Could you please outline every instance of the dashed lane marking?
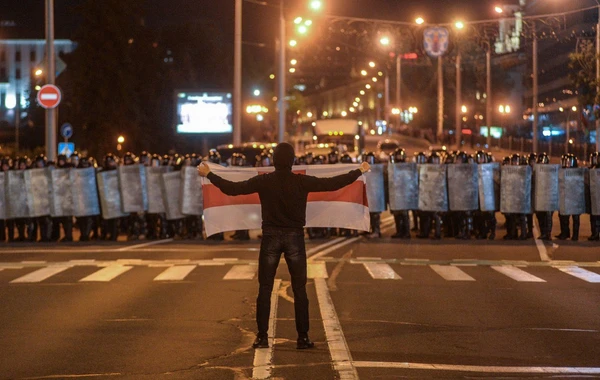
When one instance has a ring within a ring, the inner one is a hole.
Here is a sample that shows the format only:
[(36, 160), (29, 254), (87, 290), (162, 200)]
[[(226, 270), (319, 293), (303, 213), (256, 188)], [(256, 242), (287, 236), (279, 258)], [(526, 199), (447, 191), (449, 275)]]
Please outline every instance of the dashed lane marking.
[(325, 263), (324, 262), (320, 262), (314, 263), (310, 262), (312, 263), (307, 263), (307, 276), (309, 279), (322, 278), (328, 278), (328, 274)]
[(150, 246), (162, 244), (174, 241), (171, 237), (170, 239), (166, 239), (148, 242), (129, 246), (120, 248), (115, 251), (119, 252), (128, 251), (137, 249), (138, 248), (142, 248)]
[(133, 268), (132, 266), (112, 265), (99, 270), (92, 274), (79, 280), (79, 282), (108, 282)]
[(273, 367), (273, 359), (276, 329), (276, 322), (278, 302), (278, 295), (281, 284), (281, 280), (275, 280), (271, 296), (271, 303), (269, 321), (268, 339), (269, 343), (269, 348), (255, 349), (254, 355), (252, 379), (266, 379), (270, 378)]
[(317, 253), (313, 255), (308, 258), (308, 262), (314, 261), (314, 260), (318, 258), (326, 255), (342, 247), (358, 241), (362, 237), (355, 237), (341, 242)]
[(388, 264), (374, 263), (363, 263), (364, 268), (366, 269), (373, 279), (396, 280), (400, 280), (402, 279)]
[(37, 283), (42, 281), (52, 276), (62, 272), (70, 268), (72, 266), (62, 265), (57, 266), (53, 266), (47, 267), (42, 268), (23, 276), (11, 281), (11, 283)]
[(509, 266), (492, 266), (491, 268), (519, 282), (547, 282), (540, 278), (530, 274), (517, 267), (508, 265)]
[(223, 278), (223, 280), (251, 280), (255, 277), (258, 267), (259, 266), (253, 265), (234, 265), (227, 273)]
[(181, 281), (185, 279), (185, 277), (189, 275), (196, 267), (196, 265), (177, 265), (168, 268), (160, 274), (154, 278), (154, 281)]
[(430, 268), (443, 278), (448, 281), (475, 281), (475, 279), (469, 275), (459, 268), (454, 266), (430, 265)]
[(573, 266), (568, 267), (559, 267), (558, 269), (570, 275), (578, 278), (590, 283), (600, 283), (600, 275), (596, 273), (589, 271), (579, 267)]

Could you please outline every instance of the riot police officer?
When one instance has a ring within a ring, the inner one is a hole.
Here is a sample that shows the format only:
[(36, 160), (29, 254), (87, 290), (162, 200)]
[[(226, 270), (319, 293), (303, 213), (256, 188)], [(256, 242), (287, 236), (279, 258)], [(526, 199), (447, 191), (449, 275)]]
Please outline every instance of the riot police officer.
[[(591, 235), (588, 239), (590, 241), (600, 241), (600, 215), (595, 215), (592, 210), (590, 213), (590, 217)], [(589, 157), (589, 169), (600, 169), (600, 152), (592, 152)]]
[[(580, 215), (563, 215), (559, 211), (559, 219), (561, 232), (556, 237), (560, 240), (565, 240), (570, 237), (572, 241), (578, 241), (579, 236), (580, 220)], [(578, 168), (578, 161), (576, 157), (572, 154), (566, 154), (568, 155), (563, 155), (561, 159), (562, 167), (566, 169), (574, 168)], [(571, 236), (570, 229), (570, 216), (572, 217), (573, 221), (573, 233)]]
[[(396, 233), (391, 236), (392, 238), (411, 239), (410, 228), (409, 210), (393, 210), (392, 214), (394, 218), (396, 229)], [(399, 163), (406, 163), (406, 151), (402, 148), (399, 147), (393, 151), (390, 155), (390, 161), (392, 164)]]
[[(137, 240), (144, 236), (145, 226), (145, 218), (143, 213), (132, 212), (127, 216), (123, 218), (124, 225), (126, 226), (127, 240)], [(123, 165), (127, 166), (136, 165), (136, 159), (134, 154), (128, 151), (123, 157)]]
[[(420, 235), (421, 230), (421, 226), (422, 212), (419, 210), (413, 210), (413, 227), (411, 231), (419, 232)], [(413, 160), (417, 165), (422, 164), (426, 164), (428, 159), (427, 160), (427, 156), (425, 152), (415, 152), (414, 155)]]
[[(552, 235), (551, 235), (553, 224), (553, 211), (544, 211), (540, 212), (535, 212), (541, 232), (539, 239), (544, 240), (552, 240)], [(542, 153), (537, 156), (536, 165), (546, 165), (550, 163), (549, 157), (546, 153)]]
[(337, 150), (333, 149), (332, 150), (332, 151), (328, 153), (327, 158), (327, 163), (330, 164), (337, 164), (339, 161), (339, 153)]
[[(442, 229), (442, 217), (439, 212), (421, 211), (419, 219), (420, 229), (420, 233), (416, 236), (421, 239), (428, 238), (430, 234), (433, 222), (434, 226), (434, 234), (433, 238), (437, 240), (441, 239)], [(441, 156), (436, 152), (432, 152), (428, 158), (427, 163), (431, 164), (440, 165), (442, 164), (441, 160)]]
[[(527, 238), (529, 239), (533, 238), (533, 213), (529, 213), (531, 214), (526, 214), (527, 222)], [(535, 153), (530, 153), (527, 159), (527, 165), (529, 165), (532, 169), (532, 173), (537, 160), (537, 154)], [(535, 182), (532, 178), (532, 190), (531, 195), (535, 194)], [(533, 198), (532, 201), (533, 203)]]
[[(473, 232), (474, 225), (473, 215), (473, 211), (453, 211), (450, 220), (453, 225), (454, 235), (457, 239), (470, 239)], [(454, 164), (468, 164), (471, 159), (469, 154), (468, 156), (466, 152), (460, 152), (455, 156)]]
[[(340, 228), (340, 236), (350, 236), (354, 237), (358, 236), (358, 231), (344, 228)], [(352, 164), (353, 162), (352, 157), (347, 153), (345, 153), (341, 155), (340, 159), (340, 163), (343, 164)]]
[(344, 153), (340, 158), (340, 163), (345, 164), (352, 164), (353, 162), (352, 158), (348, 153)]
[[(7, 239), (7, 230), (8, 232), (8, 241), (10, 242), (14, 241), (14, 231), (15, 225), (14, 220), (8, 218), (0, 220), (0, 240), (4, 243)], [(8, 156), (4, 156), (1, 161), (1, 169), (5, 176), (7, 176), (8, 171), (12, 169), (13, 164), (12, 159)]]
[[(514, 240), (519, 239), (523, 240), (527, 239), (527, 221), (526, 214), (516, 213), (508, 213), (504, 214), (506, 219), (507, 235), (505, 235), (503, 239), (508, 240)], [(522, 161), (520, 154), (512, 154), (508, 159), (509, 165), (513, 166), (526, 165), (528, 164), (528, 160)], [(519, 233), (519, 228), (520, 230), (520, 236)]]
[[(111, 218), (113, 219), (102, 220), (101, 237), (102, 240), (107, 240), (116, 241), (118, 237), (118, 228), (119, 218)], [(104, 156), (102, 171), (110, 171), (117, 170), (117, 162), (116, 157), (111, 153), (109, 153)]]
[[(52, 231), (52, 220), (49, 214), (35, 218), (32, 222), (33, 222), (32, 234), (28, 237), (30, 241), (36, 241), (37, 237), (37, 231), (40, 230), (40, 242), (49, 242), (51, 237)], [(44, 154), (40, 154), (35, 158), (33, 168), (42, 169), (46, 167), (47, 160)]]
[(139, 157), (139, 163), (144, 166), (150, 166), (151, 154), (146, 151), (142, 151)]
[[(494, 211), (478, 211), (475, 215), (477, 235), (477, 239), (486, 239), (493, 240), (495, 239), (495, 235), (497, 223), (496, 217)], [(475, 157), (476, 163), (480, 165), (493, 162), (493, 156), (489, 153), (488, 153), (481, 150), (476, 152)]]

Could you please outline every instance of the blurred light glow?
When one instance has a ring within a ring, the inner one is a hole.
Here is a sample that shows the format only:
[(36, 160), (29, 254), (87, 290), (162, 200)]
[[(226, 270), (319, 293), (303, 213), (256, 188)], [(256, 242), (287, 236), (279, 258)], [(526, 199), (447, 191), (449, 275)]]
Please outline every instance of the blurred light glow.
[(292, 59), (290, 62), (291, 65), (296, 65), (297, 64), (297, 60), (296, 59)]
[(260, 96), (261, 92), (259, 89), (255, 89), (253, 92), (254, 96)]
[(390, 38), (386, 36), (385, 36), (381, 38), (380, 37), (380, 41), (381, 45), (385, 46), (389, 46), (390, 44)]
[(463, 29), (465, 25), (464, 24), (462, 21), (458, 21), (455, 23), (455, 27), (458, 29)]
[(462, 105), (461, 109), (462, 113), (467, 113), (467, 107), (464, 105)]
[(290, 74), (291, 73), (295, 73), (296, 71), (296, 69), (292, 67), (292, 68), (289, 69)]
[(294, 19), (294, 23), (298, 25), (299, 24), (301, 23), (303, 19), (301, 18), (303, 17), (298, 17)]
[(503, 13), (503, 9), (499, 6), (495, 6), (495, 9), (494, 7), (495, 12), (499, 14)]
[(16, 107), (17, 101), (16, 97), (14, 94), (10, 94), (10, 93), (6, 95), (5, 102), (5, 107), (8, 109), (13, 109)]
[(313, 113), (311, 112), (307, 112), (307, 117), (312, 118), (313, 117)]
[(293, 47), (297, 46), (297, 41), (295, 40), (290, 40), (289, 43), (290, 46)]
[(368, 74), (366, 70), (361, 70), (361, 74), (362, 76), (366, 76)]
[(346, 117), (347, 115), (347, 111), (342, 111), (341, 114), (342, 117)]
[(120, 136), (117, 138), (117, 142), (120, 144), (123, 144), (125, 140), (124, 136), (120, 135), (122, 136)]
[(375, 62), (371, 61), (370, 63), (369, 61), (369, 65), (372, 69), (373, 68), (376, 66)]
[(275, 79), (275, 75), (274, 74), (270, 74), (269, 78), (272, 80)]
[(322, 7), (322, 1), (318, 0), (312, 0), (309, 5), (310, 9), (317, 11), (321, 9)]
[(425, 22), (423, 18), (421, 17), (419, 17), (415, 20), (416, 24), (421, 25)]

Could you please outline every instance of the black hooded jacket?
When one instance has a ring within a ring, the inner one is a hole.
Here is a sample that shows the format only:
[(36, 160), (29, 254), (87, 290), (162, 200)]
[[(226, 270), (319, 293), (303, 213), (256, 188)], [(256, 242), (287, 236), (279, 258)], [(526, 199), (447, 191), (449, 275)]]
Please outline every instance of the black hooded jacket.
[(271, 173), (256, 176), (246, 181), (234, 182), (226, 180), (211, 172), (207, 177), (211, 182), (225, 194), (232, 196), (258, 193), (261, 201), (262, 223), (262, 228), (302, 229), (305, 225), (307, 200), (309, 192), (319, 192), (336, 191), (352, 183), (362, 175), (360, 169), (353, 170), (346, 174), (328, 178), (320, 178), (308, 175), (296, 174), (291, 171), (294, 157), (293, 148), (291, 152), (291, 158), (289, 150), (284, 145), (290, 146), (284, 143), (279, 145), (275, 151), (274, 160), (276, 170)]

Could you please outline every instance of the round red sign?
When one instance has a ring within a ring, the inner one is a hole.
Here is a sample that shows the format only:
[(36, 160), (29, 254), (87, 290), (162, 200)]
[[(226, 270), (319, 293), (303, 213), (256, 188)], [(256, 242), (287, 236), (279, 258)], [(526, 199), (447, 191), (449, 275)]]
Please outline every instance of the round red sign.
[(46, 109), (50, 109), (54, 108), (58, 106), (61, 100), (61, 92), (59, 88), (55, 85), (47, 84), (42, 87), (38, 92), (37, 96), (37, 100), (40, 105), (41, 106)]

